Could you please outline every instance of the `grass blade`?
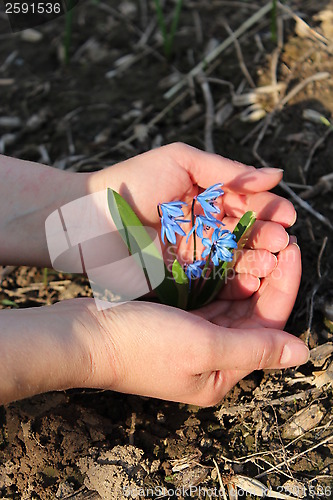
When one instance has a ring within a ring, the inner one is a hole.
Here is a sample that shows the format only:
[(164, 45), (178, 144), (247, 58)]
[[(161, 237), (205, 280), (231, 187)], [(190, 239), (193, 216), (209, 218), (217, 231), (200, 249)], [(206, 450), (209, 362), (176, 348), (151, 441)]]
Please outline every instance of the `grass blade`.
[[(120, 194), (110, 188), (107, 190), (108, 204), (111, 216), (121, 236), (131, 255), (138, 253), (140, 256), (143, 252), (152, 264), (151, 269), (164, 267), (164, 280), (157, 287), (151, 286), (162, 302), (170, 305), (177, 306), (179, 301), (179, 295), (182, 294), (182, 290), (179, 290), (173, 277), (165, 265), (163, 257), (154, 243), (151, 237), (141, 222), (128, 203), (124, 200)], [(143, 270), (150, 280), (152, 286), (152, 278), (154, 278), (151, 273), (146, 274), (147, 269)]]

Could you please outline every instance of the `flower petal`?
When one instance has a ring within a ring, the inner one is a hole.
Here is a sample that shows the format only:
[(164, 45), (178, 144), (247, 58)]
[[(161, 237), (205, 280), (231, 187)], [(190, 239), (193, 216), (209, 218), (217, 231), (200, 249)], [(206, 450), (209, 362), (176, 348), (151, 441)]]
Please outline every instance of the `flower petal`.
[(176, 242), (176, 236), (174, 231), (173, 230), (172, 226), (168, 225), (167, 227), (166, 225), (166, 236), (169, 242), (173, 244), (177, 243)]

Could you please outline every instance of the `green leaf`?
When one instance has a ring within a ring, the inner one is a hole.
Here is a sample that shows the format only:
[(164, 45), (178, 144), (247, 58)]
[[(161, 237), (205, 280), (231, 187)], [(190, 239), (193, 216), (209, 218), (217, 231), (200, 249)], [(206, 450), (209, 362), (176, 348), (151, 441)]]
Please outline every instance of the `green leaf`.
[(172, 274), (174, 278), (176, 283), (181, 285), (184, 284), (188, 284), (189, 282), (188, 278), (182, 267), (178, 261), (179, 260), (175, 259), (172, 266)]
[(232, 233), (236, 236), (237, 248), (234, 252), (233, 259), (231, 262), (223, 262), (216, 268), (214, 270), (213, 276), (208, 277), (204, 282), (201, 289), (194, 302), (191, 308), (198, 308), (211, 302), (216, 296), (227, 281), (228, 273), (235, 266), (239, 253), (243, 248), (248, 240), (256, 219), (255, 212), (249, 211), (243, 215)]
[[(143, 268), (147, 281), (154, 290), (162, 302), (170, 305), (177, 306), (179, 293), (175, 282), (172, 275), (168, 270), (164, 263), (163, 257), (154, 243), (150, 235), (130, 206), (122, 197), (119, 193), (109, 188), (107, 189), (108, 203), (111, 216), (119, 232), (131, 255), (139, 254), (141, 261), (144, 259)], [(154, 275), (158, 274), (163, 268), (165, 275), (163, 282), (155, 286), (153, 282)]]
[(256, 214), (252, 211), (248, 211), (243, 215), (238, 223), (235, 228), (233, 232), (236, 236), (236, 240), (238, 244), (238, 249), (242, 249), (247, 242), (249, 238), (254, 224), (256, 220)]
[(1, 302), (2, 305), (5, 306), (10, 306), (15, 308), (19, 308), (19, 307), (15, 302), (8, 299), (3, 299)]
[(182, 309), (186, 309), (187, 307), (189, 295), (189, 280), (186, 274), (177, 259), (175, 259), (172, 266), (172, 274), (176, 284), (178, 295), (177, 307)]

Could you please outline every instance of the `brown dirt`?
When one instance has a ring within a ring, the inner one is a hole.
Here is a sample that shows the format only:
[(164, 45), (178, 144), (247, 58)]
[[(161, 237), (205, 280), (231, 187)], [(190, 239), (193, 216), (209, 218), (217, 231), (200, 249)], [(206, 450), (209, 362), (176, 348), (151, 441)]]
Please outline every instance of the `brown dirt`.
[[(332, 353), (299, 369), (255, 373), (237, 385), (218, 407), (205, 409), (103, 391), (75, 390), (41, 395), (0, 408), (0, 498), (26, 499), (83, 498), (124, 499), (130, 488), (140, 499), (163, 488), (164, 498), (183, 498), (182, 487), (220, 488), (214, 458), (226, 485), (232, 483), (234, 473), (253, 478), (259, 475), (263, 483), (280, 491), (288, 488), (300, 494), (302, 485), (306, 486), (308, 498), (329, 498), (333, 489), (332, 384)], [(180, 75), (188, 73), (204, 56), (209, 47), (227, 38), (224, 19), (234, 31), (265, 3), (233, 2), (224, 1), (200, 2), (185, 1), (172, 59), (166, 61), (154, 15), (153, 2), (110, 1), (80, 3), (75, 12), (69, 65), (64, 64), (63, 52), (64, 18), (37, 28), (43, 39), (36, 42), (24, 40), (21, 34), (11, 35), (4, 17), (0, 16), (0, 116), (19, 118), (16, 124), (0, 125), (0, 145), (4, 154), (51, 164), (59, 168), (81, 171), (98, 169), (162, 144), (178, 140), (205, 149), (205, 101), (199, 80), (195, 79), (186, 87), (187, 92), (169, 111), (163, 94)], [(322, 176), (333, 172), (333, 134), (325, 136), (326, 126), (303, 119), (303, 109), (312, 108), (332, 120), (333, 106), (333, 81), (331, 77), (309, 83), (276, 112), (257, 152), (266, 163), (285, 168), (285, 180), (298, 195), (304, 192), (303, 184), (315, 186)], [(312, 348), (332, 342), (331, 325), (322, 310), (332, 299), (332, 231), (298, 205), (298, 221), (292, 229), (302, 250), (304, 271), (298, 299), (286, 328), (296, 335), (307, 337)], [(245, 109), (232, 106), (230, 88), (249, 90), (233, 44), (205, 70), (213, 80), (209, 82), (216, 117), (211, 137), (216, 153), (258, 166), (263, 163), (252, 152), (258, 136), (257, 122), (242, 122), (240, 114)], [(58, 300), (92, 294), (85, 279), (23, 267), (11, 271), (3, 280), (0, 290), (1, 308), (9, 300), (22, 307), (50, 304)], [(285, 85), (287, 92), (317, 73), (333, 71), (332, 50), (310, 31), (304, 32), (295, 20), (284, 17), (284, 39), (277, 65), (277, 80)], [(270, 40), (270, 16), (266, 16), (239, 39), (245, 64), (257, 87), (271, 83), (271, 66), (276, 45)], [(332, 1), (285, 2), (316, 31), (332, 40)], [(320, 186), (308, 200), (314, 209), (332, 221), (332, 185)], [(314, 154), (307, 176), (303, 169), (314, 145), (321, 138), (325, 138)], [(262, 99), (262, 108), (268, 114), (275, 104), (270, 95)], [(300, 426), (298, 411), (307, 411)], [(325, 237), (329, 238), (323, 253), (319, 256)], [(174, 3), (166, 1), (166, 10), (171, 12)], [(144, 33), (149, 37), (145, 43), (139, 43)], [(216, 83), (216, 79), (227, 81), (229, 85)], [(279, 188), (275, 192), (285, 196), (285, 192)], [(193, 498), (201, 498), (193, 489)], [(278, 468), (266, 473), (273, 466)]]

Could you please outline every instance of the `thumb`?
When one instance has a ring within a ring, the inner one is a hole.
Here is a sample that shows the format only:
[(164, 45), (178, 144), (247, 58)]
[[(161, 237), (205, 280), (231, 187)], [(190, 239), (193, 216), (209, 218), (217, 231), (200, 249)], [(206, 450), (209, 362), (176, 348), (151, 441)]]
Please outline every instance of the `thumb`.
[(266, 328), (248, 329), (242, 328), (238, 329), (232, 328), (224, 328), (212, 325), (215, 331), (214, 349), (208, 366), (202, 371), (217, 370), (244, 370), (250, 372), (254, 370), (265, 369), (277, 369), (300, 365), (306, 363), (309, 358), (309, 351), (305, 344), (299, 339), (289, 333), (279, 330)]

